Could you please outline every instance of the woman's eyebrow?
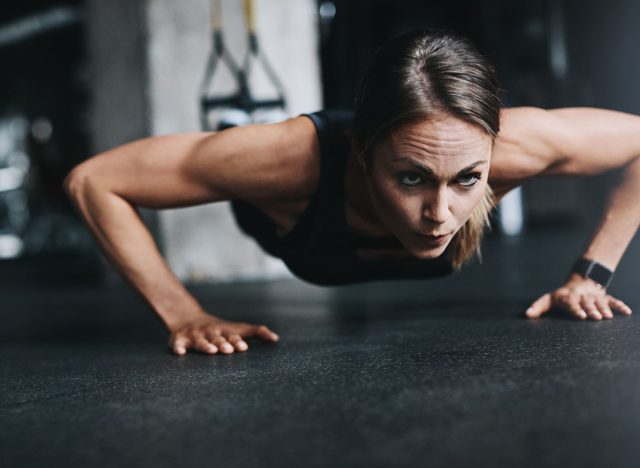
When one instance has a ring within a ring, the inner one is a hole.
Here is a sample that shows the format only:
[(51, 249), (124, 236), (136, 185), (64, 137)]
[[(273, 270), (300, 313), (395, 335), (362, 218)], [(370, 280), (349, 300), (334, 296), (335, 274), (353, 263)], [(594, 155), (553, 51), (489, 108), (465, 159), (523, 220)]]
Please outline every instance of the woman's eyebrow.
[[(433, 170), (426, 166), (425, 166), (419, 162), (412, 159), (408, 157), (402, 156), (400, 157), (394, 157), (391, 161), (403, 162), (407, 162), (411, 164), (420, 170), (428, 174), (433, 174)], [(459, 176), (473, 169), (479, 165), (487, 163), (487, 160), (479, 160), (466, 167), (459, 171), (456, 176)]]

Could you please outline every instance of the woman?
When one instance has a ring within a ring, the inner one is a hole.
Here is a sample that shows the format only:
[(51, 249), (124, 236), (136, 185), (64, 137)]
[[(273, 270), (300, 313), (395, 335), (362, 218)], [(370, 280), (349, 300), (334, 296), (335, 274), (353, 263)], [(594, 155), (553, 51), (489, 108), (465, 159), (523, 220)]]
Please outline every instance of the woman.
[(450, 33), (415, 31), (391, 40), (375, 54), (359, 87), (353, 114), (327, 111), (292, 118), (280, 123), (233, 128), (217, 133), (183, 134), (142, 139), (99, 155), (77, 166), (66, 179), (65, 188), (114, 266), (147, 301), (171, 331), (170, 346), (178, 356), (190, 349), (213, 354), (248, 350), (247, 336), (275, 342), (279, 337), (266, 326), (232, 322), (206, 313), (169, 270), (134, 207), (173, 208), (231, 199), (237, 222), (268, 252), (283, 259), (296, 276), (320, 284), (346, 284), (360, 281), (438, 276), (453, 272), (479, 252), (481, 238), (492, 208), (504, 195), (530, 177), (562, 174), (591, 175), (625, 166), (623, 178), (612, 194), (606, 212), (594, 236), (565, 284), (535, 301), (527, 311), (527, 317), (538, 317), (553, 307), (561, 307), (579, 319), (613, 318), (613, 310), (631, 315), (629, 306), (605, 293), (610, 277), (637, 229), (640, 216), (640, 118), (618, 112), (586, 108), (547, 110), (532, 108), (500, 109), (497, 81), (492, 67), (469, 42)]

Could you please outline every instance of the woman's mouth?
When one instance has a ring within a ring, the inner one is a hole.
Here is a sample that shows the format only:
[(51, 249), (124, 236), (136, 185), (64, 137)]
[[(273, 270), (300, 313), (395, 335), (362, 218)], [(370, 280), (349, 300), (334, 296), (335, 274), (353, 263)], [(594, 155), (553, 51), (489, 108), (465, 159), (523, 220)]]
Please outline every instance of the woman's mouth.
[(423, 243), (433, 246), (439, 246), (444, 244), (447, 240), (450, 234), (445, 234), (436, 236), (423, 234), (421, 233), (415, 233), (420, 239)]

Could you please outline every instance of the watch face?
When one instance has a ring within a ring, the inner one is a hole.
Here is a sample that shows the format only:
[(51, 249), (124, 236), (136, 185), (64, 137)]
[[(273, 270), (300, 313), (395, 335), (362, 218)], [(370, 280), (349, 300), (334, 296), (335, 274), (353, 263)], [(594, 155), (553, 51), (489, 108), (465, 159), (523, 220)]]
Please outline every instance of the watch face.
[(613, 276), (613, 272), (599, 263), (588, 259), (580, 258), (575, 263), (573, 271), (600, 284), (601, 285), (606, 288), (609, 284)]

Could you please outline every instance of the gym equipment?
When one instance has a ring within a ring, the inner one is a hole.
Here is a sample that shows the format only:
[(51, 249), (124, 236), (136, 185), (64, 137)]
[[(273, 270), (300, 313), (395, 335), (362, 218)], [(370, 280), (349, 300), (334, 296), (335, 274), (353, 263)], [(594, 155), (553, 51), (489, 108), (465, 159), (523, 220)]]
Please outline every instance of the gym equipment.
[[(286, 99), (284, 89), (276, 74), (261, 49), (258, 37), (256, 33), (253, 5), (253, 0), (244, 0), (244, 12), (248, 33), (248, 48), (244, 58), (242, 68), (238, 66), (226, 47), (223, 35), (222, 9), (220, 0), (212, 0), (212, 15), (213, 43), (212, 52), (208, 60), (200, 90), (200, 114), (201, 126), (203, 130), (218, 130), (254, 122), (263, 122), (281, 119), (286, 116)], [(255, 63), (262, 67), (271, 84), (275, 89), (277, 96), (272, 99), (257, 99), (253, 97), (249, 84), (249, 78)], [(220, 61), (226, 65), (234, 78), (237, 88), (234, 94), (228, 95), (208, 94)], [(215, 110), (221, 110), (216, 127), (210, 124), (210, 114)]]
[(0, 120), (0, 260), (19, 256), (24, 251), (24, 234), (31, 217), (28, 203), (27, 184), (31, 166), (31, 160), (27, 154), (25, 145), (28, 129), (28, 122), (25, 117), (16, 116)]

